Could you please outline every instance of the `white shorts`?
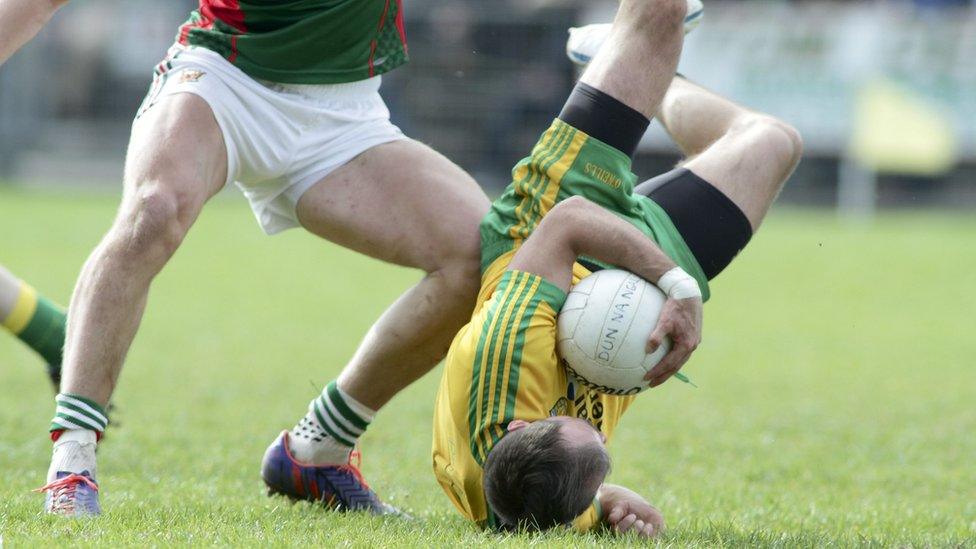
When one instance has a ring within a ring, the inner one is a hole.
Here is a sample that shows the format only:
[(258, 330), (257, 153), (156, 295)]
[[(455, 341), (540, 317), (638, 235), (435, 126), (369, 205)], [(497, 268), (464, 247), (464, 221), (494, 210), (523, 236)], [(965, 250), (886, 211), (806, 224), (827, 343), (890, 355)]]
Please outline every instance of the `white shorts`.
[(405, 138), (399, 129), (390, 122), (388, 110), (378, 91), (382, 80), (379, 76), (353, 83), (322, 85), (277, 84), (251, 78), (218, 54), (206, 49), (174, 45), (165, 60), (158, 66), (152, 86), (137, 114), (136, 119), (163, 98), (174, 94), (191, 93), (200, 96), (208, 103), (222, 132), (227, 151), (227, 183), (234, 181), (247, 198), (260, 225), (267, 234), (274, 234), (299, 225), (295, 209), (299, 199), (314, 184), (361, 153), (375, 146)]

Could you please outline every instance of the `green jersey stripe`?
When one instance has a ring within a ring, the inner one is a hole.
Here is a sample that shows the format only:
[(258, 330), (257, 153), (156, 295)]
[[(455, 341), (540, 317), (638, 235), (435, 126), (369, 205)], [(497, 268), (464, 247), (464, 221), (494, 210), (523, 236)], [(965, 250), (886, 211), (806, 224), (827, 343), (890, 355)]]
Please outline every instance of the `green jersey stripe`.
[[(552, 181), (549, 172), (556, 163), (564, 159), (576, 135), (577, 130), (568, 125), (565, 126), (569, 129), (567, 137), (567, 140), (559, 154), (555, 160), (548, 163), (544, 168), (546, 175), (546, 184), (544, 188), (536, 194), (536, 203), (540, 203), (551, 185), (554, 184), (558, 187), (562, 181)], [(535, 214), (527, 228), (527, 234), (531, 234), (544, 216), (538, 207), (533, 210)]]
[(505, 294), (506, 298), (505, 305), (500, 309), (498, 317), (493, 320), (494, 329), (491, 338), (487, 363), (487, 367), (484, 371), (484, 379), (483, 388), (481, 392), (483, 405), (482, 410), (482, 420), (479, 424), (483, 427), (478, 432), (483, 451), (487, 450), (489, 440), (486, 429), (493, 424), (495, 403), (492, 399), (489, 407), (489, 399), (492, 395), (491, 388), (492, 379), (498, 384), (497, 373), (501, 362), (499, 352), (504, 352), (504, 335), (509, 326), (502, 329), (505, 320), (510, 318), (518, 307), (524, 291), (525, 277), (519, 272), (515, 272)]
[(541, 198), (550, 182), (549, 169), (560, 160), (572, 141), (570, 128), (564, 125), (560, 130), (560, 141), (551, 149), (550, 154), (533, 161), (533, 165), (540, 175), (540, 180), (534, 188), (526, 192), (524, 200), (528, 202), (528, 214), (523, 210), (523, 216), (517, 220), (516, 231), (520, 239), (527, 239), (531, 233), (533, 220), (541, 215), (540, 208)]
[[(469, 396), (468, 416), (469, 420), (469, 444), (474, 458), (479, 461), (479, 449), (476, 441), (479, 422), (478, 397), (482, 366), (484, 359), (485, 347), (491, 327), (491, 322), (484, 322), (480, 334), (473, 363), (472, 370), (471, 386)], [(501, 300), (492, 300), (485, 318), (495, 318)], [(507, 284), (510, 277), (507, 272), (500, 281), (496, 291), (504, 288)]]
[[(541, 170), (535, 169), (534, 163), (527, 160), (522, 165), (526, 166), (526, 177), (514, 184), (512, 188), (515, 192), (523, 191), (523, 197), (512, 213), (516, 221), (512, 229), (514, 230), (522, 224), (521, 220), (528, 216), (524, 211), (532, 206), (533, 189), (542, 182), (545, 173)], [(552, 146), (556, 141), (561, 139), (566, 128), (559, 128), (551, 132), (547, 141), (539, 144), (533, 152), (532, 159), (538, 153), (540, 162), (546, 161), (558, 152), (558, 146)]]
[[(513, 353), (511, 364), (505, 362), (514, 343), (513, 331), (517, 329), (525, 329), (524, 312), (517, 314), (509, 314), (502, 347), (501, 359), (496, 362), (495, 373), (495, 392), (492, 399), (492, 411), (493, 417), (491, 423), (497, 426), (503, 421), (502, 412), (502, 383), (506, 370), (517, 370), (520, 364)], [(537, 285), (532, 274), (528, 273), (520, 273), (520, 278), (525, 282), (516, 301), (517, 307), (512, 313), (521, 311), (527, 300), (534, 300), (534, 292)], [(500, 433), (494, 433), (491, 442), (492, 446), (500, 437)]]
[[(538, 276), (539, 283), (531, 304), (522, 317), (516, 333), (511, 371), (509, 375), (509, 382), (506, 393), (505, 410), (501, 422), (514, 420), (516, 402), (518, 391), (520, 369), (526, 334), (539, 305), (542, 301), (542, 297), (538, 292), (549, 283)], [(492, 443), (498, 443), (496, 438)]]
[(487, 439), (485, 435), (485, 428), (491, 424), (491, 420), (489, 404), (490, 386), (495, 363), (497, 359), (496, 351), (499, 340), (499, 333), (505, 318), (509, 315), (512, 308), (517, 305), (517, 297), (523, 280), (517, 275), (511, 276), (502, 296), (504, 301), (491, 320), (492, 327), (485, 368), (479, 381), (481, 405), (475, 435), (480, 442), (479, 447), (479, 452), (483, 459), (487, 457)]
[(500, 337), (503, 333), (503, 327), (506, 318), (510, 316), (512, 311), (518, 304), (517, 296), (522, 283), (521, 278), (517, 272), (503, 294), (505, 300), (496, 317), (492, 319), (492, 330), (486, 363), (487, 367), (483, 370), (483, 379), (481, 395), (482, 401), (481, 411), (482, 421), (479, 423), (483, 426), (491, 424), (491, 409), (489, 400), (491, 384), (498, 359), (499, 344), (501, 341)]
[(522, 215), (517, 217), (516, 230), (520, 239), (526, 239), (531, 233), (529, 227), (532, 219), (539, 215), (539, 207), (540, 199), (549, 182), (549, 176), (548, 171), (562, 156), (571, 143), (571, 127), (564, 125), (555, 132), (559, 137), (558, 141), (545, 155), (532, 160), (530, 170), (538, 173), (538, 181), (533, 185), (525, 190), (523, 201)]

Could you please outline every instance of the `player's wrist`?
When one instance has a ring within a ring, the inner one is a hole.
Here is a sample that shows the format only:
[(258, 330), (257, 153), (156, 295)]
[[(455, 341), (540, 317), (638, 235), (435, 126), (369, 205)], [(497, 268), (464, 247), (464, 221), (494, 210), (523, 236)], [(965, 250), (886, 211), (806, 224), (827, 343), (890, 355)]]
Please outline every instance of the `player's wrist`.
[(680, 267), (674, 267), (662, 275), (656, 285), (671, 299), (678, 300), (696, 298), (702, 298), (702, 293), (697, 281)]

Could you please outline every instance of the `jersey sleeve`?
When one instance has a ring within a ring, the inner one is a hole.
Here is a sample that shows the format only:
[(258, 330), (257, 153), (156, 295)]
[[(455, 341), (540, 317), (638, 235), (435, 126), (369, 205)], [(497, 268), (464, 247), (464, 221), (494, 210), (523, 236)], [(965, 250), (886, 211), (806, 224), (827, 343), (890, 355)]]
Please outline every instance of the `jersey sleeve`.
[(470, 451), (478, 464), (482, 465), (491, 449), (505, 433), (508, 423), (516, 418), (531, 421), (548, 417), (551, 397), (559, 376), (555, 372), (559, 366), (556, 356), (556, 317), (566, 298), (566, 293), (536, 274), (506, 270), (480, 323), (480, 332), (474, 356), (468, 410)]

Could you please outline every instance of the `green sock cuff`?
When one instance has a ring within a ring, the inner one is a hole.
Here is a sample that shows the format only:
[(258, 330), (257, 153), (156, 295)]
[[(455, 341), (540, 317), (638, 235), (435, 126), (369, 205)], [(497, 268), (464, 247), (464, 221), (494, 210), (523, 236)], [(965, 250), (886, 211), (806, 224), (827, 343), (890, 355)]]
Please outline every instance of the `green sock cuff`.
[(77, 395), (62, 393), (56, 396), (56, 414), (51, 423), (50, 431), (78, 429), (85, 429), (100, 432), (104, 432), (109, 422), (106, 412), (99, 404), (90, 399)]
[(357, 413), (356, 408), (365, 408), (361, 404), (344, 395), (338, 387), (337, 382), (333, 381), (311, 402), (310, 409), (315, 421), (327, 435), (342, 445), (352, 447), (370, 424), (371, 417), (363, 417), (362, 413)]
[(369, 423), (363, 419), (361, 415), (352, 410), (348, 405), (339, 390), (337, 385), (337, 381), (333, 381), (325, 389), (329, 399), (334, 404), (336, 409), (344, 419), (351, 423), (355, 427), (359, 429), (364, 430), (368, 427)]
[(27, 326), (16, 336), (44, 358), (48, 364), (60, 366), (63, 356), (63, 349), (65, 337), (66, 314), (63, 309), (43, 296), (39, 296), (37, 302), (36, 309)]

